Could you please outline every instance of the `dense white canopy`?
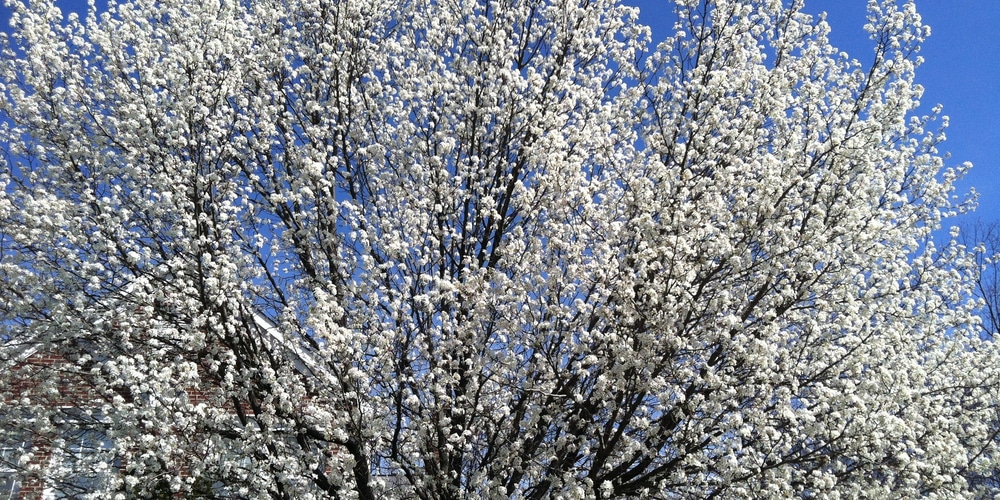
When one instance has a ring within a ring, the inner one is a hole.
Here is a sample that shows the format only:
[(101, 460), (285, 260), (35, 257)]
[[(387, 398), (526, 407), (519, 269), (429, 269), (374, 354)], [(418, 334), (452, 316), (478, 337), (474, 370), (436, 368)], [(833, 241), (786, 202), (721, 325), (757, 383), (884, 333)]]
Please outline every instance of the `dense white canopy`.
[[(922, 89), (912, 81), (920, 42), (929, 34), (911, 3), (871, 2), (872, 67), (864, 67), (829, 44), (826, 21), (803, 14), (800, 0), (676, 0), (673, 36), (654, 44), (634, 9), (610, 0), (242, 0), (134, 0), (64, 18), (50, 0), (14, 4), (13, 29), (0, 69), (6, 163), (0, 168), (0, 353), (13, 368), (0, 382), (0, 428), (54, 448), (68, 447), (59, 430), (84, 415), (107, 432), (99, 450), (78, 459), (113, 471), (99, 486), (126, 496), (229, 494), (252, 498), (905, 498), (985, 495), (994, 461), (998, 378), (996, 348), (978, 337), (968, 271), (972, 262), (958, 244), (931, 240), (944, 218), (962, 209), (952, 184), (966, 167), (947, 169), (936, 147), (944, 137), (932, 118), (913, 116)], [(27, 456), (17, 466), (68, 488), (81, 485), (65, 467), (45, 468)], [(31, 364), (24, 347), (65, 356), (67, 363)], [(67, 381), (88, 390), (69, 404)]]

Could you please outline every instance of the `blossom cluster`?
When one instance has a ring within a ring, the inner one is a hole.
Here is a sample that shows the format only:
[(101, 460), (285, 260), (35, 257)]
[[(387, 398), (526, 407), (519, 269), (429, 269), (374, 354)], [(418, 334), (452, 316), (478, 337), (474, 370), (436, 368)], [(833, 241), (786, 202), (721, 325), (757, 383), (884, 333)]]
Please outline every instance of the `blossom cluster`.
[(971, 283), (974, 264), (963, 245), (933, 237), (948, 217), (966, 209), (953, 184), (968, 166), (946, 167), (934, 116), (915, 115), (923, 89), (914, 82), (920, 44), (929, 33), (910, 2), (869, 1), (873, 62), (867, 67), (830, 45), (826, 18), (807, 15), (800, 0), (674, 0), (671, 36), (655, 42), (635, 10), (614, 0), (126, 0), (64, 17), (52, 0), (16, 1), (0, 67), (0, 140), (7, 150), (0, 175), (0, 359), (0, 442), (28, 442), (0, 448), (0, 480), (13, 470), (25, 492), (34, 478), (67, 496), (134, 497), (215, 495), (254, 498), (956, 498), (989, 495), (996, 466), (1000, 364), (994, 344), (979, 339)]

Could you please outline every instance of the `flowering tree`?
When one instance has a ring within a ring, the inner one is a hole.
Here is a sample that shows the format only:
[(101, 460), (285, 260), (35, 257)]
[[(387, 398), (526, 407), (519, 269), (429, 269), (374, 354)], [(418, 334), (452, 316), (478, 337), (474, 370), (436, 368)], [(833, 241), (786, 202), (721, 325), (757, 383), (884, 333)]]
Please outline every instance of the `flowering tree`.
[[(1000, 226), (995, 222), (976, 221), (963, 226), (960, 238), (961, 243), (971, 251), (975, 264), (973, 272), (973, 287), (975, 296), (979, 299), (980, 337), (992, 343), (997, 343), (997, 333), (1000, 326), (1000, 271)], [(1000, 489), (1000, 468), (995, 467), (987, 470), (973, 471), (968, 480), (995, 489)], [(994, 413), (990, 418), (991, 430), (994, 436), (1000, 436), (1000, 408), (994, 407)]]
[(982, 301), (979, 313), (981, 320), (981, 335), (985, 338), (994, 339), (1000, 327), (1000, 275), (997, 270), (1000, 262), (1000, 225), (995, 222), (976, 221), (963, 227), (960, 240), (971, 251), (975, 260), (974, 287), (975, 293)]
[[(64, 18), (50, 0), (16, 4), (0, 76), (6, 163), (0, 171), (0, 310), (3, 359), (12, 374), (0, 382), (0, 426), (75, 459), (65, 467), (44, 467), (30, 447), (9, 464), (65, 490), (95, 488), (131, 496), (224, 495), (257, 498), (678, 498), (958, 496), (984, 494), (985, 483), (968, 480), (995, 466), (991, 425), (998, 399), (995, 349), (976, 334), (967, 255), (954, 242), (936, 246), (930, 234), (958, 209), (951, 184), (962, 171), (944, 168), (931, 118), (912, 116), (922, 89), (912, 81), (919, 45), (928, 32), (910, 3), (871, 2), (868, 26), (875, 52), (868, 68), (830, 46), (826, 22), (803, 13), (801, 0), (676, 0), (674, 34), (654, 47), (633, 9), (610, 0), (453, 2), (394, 0), (135, 0)], [(107, 435), (86, 454), (61, 430), (85, 420)], [(120, 471), (81, 484), (78, 470)], [(65, 362), (33, 362), (38, 352), (58, 354)]]

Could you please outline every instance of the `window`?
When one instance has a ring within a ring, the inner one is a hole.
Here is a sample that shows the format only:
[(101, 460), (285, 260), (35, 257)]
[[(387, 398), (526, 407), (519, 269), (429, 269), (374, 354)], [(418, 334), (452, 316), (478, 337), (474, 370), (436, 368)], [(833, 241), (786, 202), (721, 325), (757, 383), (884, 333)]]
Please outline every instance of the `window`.
[(271, 469), (268, 458), (276, 454), (286, 467), (291, 467), (290, 459), (299, 459), (304, 451), (313, 463), (305, 467), (309, 470), (326, 470), (327, 466), (326, 456), (316, 442), (307, 442), (305, 451), (295, 432), (285, 427), (280, 427), (271, 430), (266, 438), (259, 434), (260, 430), (252, 418), (250, 424), (245, 427), (233, 426), (232, 434), (237, 437), (220, 441), (217, 468), (212, 476), (206, 477), (203, 487), (211, 498), (222, 499), (242, 499), (253, 495), (253, 483), (259, 483), (262, 475), (273, 476), (267, 480), (282, 481), (276, 470)]
[(16, 431), (6, 431), (0, 439), (0, 499), (11, 499), (16, 498), (20, 488), (20, 475), (18, 471), (18, 463), (22, 454), (26, 451), (27, 443), (22, 439), (20, 434)]
[[(227, 482), (222, 480), (212, 481), (210, 488), (212, 498), (219, 499), (238, 499), (242, 498), (246, 492), (241, 492), (239, 487), (227, 484)], [(229, 457), (231, 464), (231, 473), (236, 477), (240, 478), (240, 482), (245, 481), (252, 473), (253, 462), (250, 457), (242, 456), (244, 457)]]
[[(28, 450), (27, 433), (21, 428), (11, 425), (6, 429), (0, 430), (0, 500), (16, 499), (21, 486), (20, 461), (22, 457)], [(7, 419), (5, 415), (0, 415), (0, 422), (11, 423), (18, 422), (13, 419)]]
[(113, 442), (108, 436), (105, 422), (101, 415), (74, 410), (65, 410), (60, 425), (60, 436), (52, 453), (50, 476), (51, 480), (45, 492), (45, 499), (80, 498), (88, 494), (99, 493), (108, 487), (108, 481), (117, 470), (120, 465), (113, 452)]

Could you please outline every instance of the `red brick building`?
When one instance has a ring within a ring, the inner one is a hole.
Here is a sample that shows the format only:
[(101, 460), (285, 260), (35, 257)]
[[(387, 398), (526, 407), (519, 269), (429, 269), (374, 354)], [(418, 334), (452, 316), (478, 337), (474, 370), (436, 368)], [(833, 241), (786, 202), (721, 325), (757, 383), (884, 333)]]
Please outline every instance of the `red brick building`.
[[(0, 406), (0, 499), (38, 499), (79, 498), (89, 493), (103, 489), (117, 479), (118, 471), (128, 463), (116, 450), (113, 432), (109, 432), (108, 414), (115, 411), (116, 402), (129, 401), (136, 396), (123, 388), (109, 391), (107, 384), (95, 383), (94, 370), (100, 369), (100, 364), (81, 356), (78, 349), (62, 349), (57, 343), (8, 342), (0, 345), (6, 360), (3, 366), (4, 383), (0, 387), (3, 400)], [(254, 318), (262, 345), (274, 352), (282, 352), (304, 374), (317, 366), (309, 354), (287, 342), (267, 319), (255, 313)], [(235, 417), (236, 412), (227, 399), (214, 394), (211, 376), (204, 376), (198, 387), (178, 387), (189, 403), (228, 406)], [(191, 488), (212, 497), (233, 497), (221, 481), (203, 480)], [(165, 482), (158, 492), (164, 498), (177, 497)], [(242, 407), (241, 413), (253, 413)], [(190, 453), (199, 453), (194, 447)]]

